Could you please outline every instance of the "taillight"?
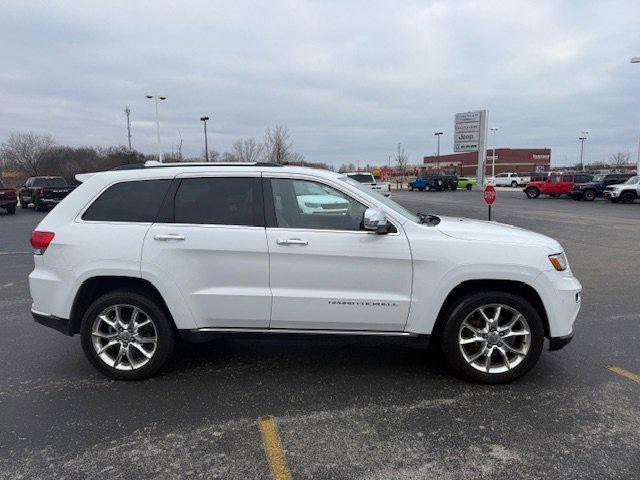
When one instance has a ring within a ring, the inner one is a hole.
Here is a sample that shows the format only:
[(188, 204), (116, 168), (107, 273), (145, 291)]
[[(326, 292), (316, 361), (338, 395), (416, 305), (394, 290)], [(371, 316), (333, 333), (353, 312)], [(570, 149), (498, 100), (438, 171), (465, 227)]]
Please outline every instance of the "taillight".
[(34, 254), (42, 255), (56, 234), (49, 232), (33, 231), (31, 237), (31, 245), (35, 250)]
[(45, 193), (44, 187), (41, 187), (39, 191), (39, 195), (40, 197), (44, 197)]

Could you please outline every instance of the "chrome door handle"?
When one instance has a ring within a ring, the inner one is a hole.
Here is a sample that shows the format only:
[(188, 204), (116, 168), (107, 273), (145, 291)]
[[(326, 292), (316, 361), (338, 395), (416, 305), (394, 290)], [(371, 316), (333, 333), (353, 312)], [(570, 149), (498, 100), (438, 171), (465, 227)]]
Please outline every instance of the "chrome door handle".
[(308, 245), (308, 241), (300, 239), (294, 239), (296, 238), (292, 239), (277, 239), (276, 242), (279, 245), (304, 245), (302, 246)]
[(180, 241), (185, 240), (184, 236), (180, 234), (160, 234), (154, 236), (154, 239), (160, 241), (176, 240)]

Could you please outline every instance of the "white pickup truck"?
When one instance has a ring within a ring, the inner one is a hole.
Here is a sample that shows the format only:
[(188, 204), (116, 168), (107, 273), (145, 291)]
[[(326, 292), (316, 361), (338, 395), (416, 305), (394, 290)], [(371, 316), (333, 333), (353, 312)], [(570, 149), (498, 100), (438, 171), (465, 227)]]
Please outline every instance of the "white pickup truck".
[(352, 172), (347, 174), (347, 176), (360, 183), (369, 186), (373, 190), (386, 196), (390, 195), (390, 182), (382, 182), (378, 183), (372, 173), (366, 172)]
[(515, 188), (519, 186), (526, 185), (531, 179), (521, 176), (518, 173), (506, 172), (505, 173), (501, 173), (493, 177), (488, 178), (487, 181), (488, 184), (496, 186), (509, 186)]

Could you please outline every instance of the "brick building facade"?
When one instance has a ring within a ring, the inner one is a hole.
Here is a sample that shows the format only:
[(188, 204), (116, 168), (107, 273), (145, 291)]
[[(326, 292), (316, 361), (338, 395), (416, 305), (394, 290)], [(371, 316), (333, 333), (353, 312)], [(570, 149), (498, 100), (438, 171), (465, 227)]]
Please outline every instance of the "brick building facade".
[[(551, 150), (547, 148), (521, 149), (496, 148), (495, 173), (510, 172), (526, 173), (548, 171), (550, 170)], [(439, 159), (440, 167), (440, 172), (449, 172), (464, 176), (476, 176), (478, 152), (468, 152), (445, 155), (440, 155)], [(426, 173), (432, 173), (436, 171), (437, 157), (433, 155), (423, 157), (423, 162), (426, 168)], [(488, 149), (485, 170), (485, 175), (492, 175), (492, 159), (493, 149)]]

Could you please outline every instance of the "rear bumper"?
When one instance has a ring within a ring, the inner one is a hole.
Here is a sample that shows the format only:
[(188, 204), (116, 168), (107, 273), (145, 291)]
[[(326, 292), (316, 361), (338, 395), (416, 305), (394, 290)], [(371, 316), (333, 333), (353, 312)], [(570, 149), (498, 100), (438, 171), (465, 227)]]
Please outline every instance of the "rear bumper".
[(17, 206), (17, 199), (15, 198), (11, 199), (4, 199), (0, 200), (0, 207), (3, 208), (9, 206)]
[(35, 321), (40, 324), (54, 329), (68, 336), (73, 336), (74, 334), (71, 324), (70, 320), (57, 317), (47, 314), (33, 310), (31, 310), (32, 315)]

